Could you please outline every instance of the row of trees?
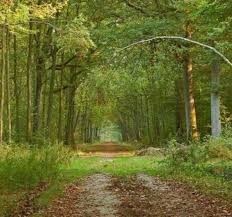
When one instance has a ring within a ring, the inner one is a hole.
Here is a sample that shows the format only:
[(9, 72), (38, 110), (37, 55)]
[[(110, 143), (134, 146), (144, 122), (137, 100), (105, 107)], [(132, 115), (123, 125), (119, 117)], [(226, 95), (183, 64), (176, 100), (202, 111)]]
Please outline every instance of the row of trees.
[[(56, 141), (71, 144), (78, 142), (91, 142), (99, 138), (100, 127), (109, 120), (117, 124), (121, 128), (124, 140), (136, 140), (151, 144), (160, 143), (165, 139), (175, 136), (184, 139), (196, 139), (209, 133), (212, 119), (213, 128), (213, 135), (219, 136), (221, 130), (220, 123), (222, 119), (224, 125), (230, 121), (229, 117), (232, 112), (231, 92), (230, 81), (232, 77), (230, 73), (231, 67), (223, 63), (220, 68), (221, 60), (216, 55), (199, 47), (176, 40), (156, 40), (119, 52), (117, 48), (122, 48), (135, 41), (162, 35), (176, 35), (202, 42), (215, 47), (231, 60), (231, 34), (229, 30), (232, 23), (229, 15), (232, 8), (231, 4), (226, 1), (220, 0), (183, 1), (177, 0), (172, 1), (110, 0), (62, 0), (56, 1), (30, 0), (19, 0), (15, 1), (5, 0), (0, 6), (1, 45), (0, 50), (1, 55), (0, 94), (0, 143), (12, 141), (34, 143), (54, 142)], [(221, 84), (219, 89), (219, 74), (221, 74)], [(212, 112), (210, 110), (210, 93), (211, 97)], [(222, 103), (219, 94), (223, 97)]]
[[(231, 106), (230, 99), (231, 88), (228, 84), (230, 77), (231, 63), (227, 64), (212, 48), (215, 47), (231, 59), (230, 31), (231, 21), (227, 16), (231, 7), (226, 1), (190, 1), (186, 2), (176, 1), (162, 3), (158, 1), (145, 4), (140, 1), (124, 1), (124, 6), (130, 11), (119, 18), (115, 29), (107, 29), (109, 40), (105, 39), (106, 43), (115, 43), (117, 47), (125, 47), (132, 42), (141, 40), (142, 46), (132, 47), (141, 43), (133, 43), (129, 51), (125, 49), (120, 49), (120, 55), (110, 60), (111, 68), (115, 74), (120, 74), (119, 78), (111, 77), (105, 71), (100, 78), (107, 74), (105, 80), (109, 79), (114, 80), (116, 84), (109, 101), (117, 106), (112, 112), (117, 115), (117, 123), (122, 129), (124, 140), (136, 140), (151, 144), (160, 143), (171, 137), (175, 137), (186, 140), (199, 138), (212, 133), (213, 136), (221, 136), (221, 121), (224, 127), (230, 123)], [(193, 40), (203, 42), (200, 47), (193, 46), (194, 43), (183, 43), (184, 38), (189, 41)], [(163, 41), (160, 37), (153, 38), (156, 40), (143, 40), (151, 37), (152, 35), (165, 36)], [(112, 81), (106, 88), (105, 92), (109, 92), (112, 87)], [(211, 48), (211, 50), (204, 50), (204, 47)], [(220, 85), (219, 79), (221, 74), (222, 80)], [(171, 35), (180, 37), (167, 37)]]

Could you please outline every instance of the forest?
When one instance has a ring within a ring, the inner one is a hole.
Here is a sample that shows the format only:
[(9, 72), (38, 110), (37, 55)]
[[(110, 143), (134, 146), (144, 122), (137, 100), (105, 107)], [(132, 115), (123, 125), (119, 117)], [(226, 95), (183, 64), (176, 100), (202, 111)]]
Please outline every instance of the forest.
[(0, 0), (0, 217), (17, 217), (21, 216), (40, 217), (73, 216), (88, 217), (187, 216), (232, 216), (232, 73), (232, 3), (227, 0)]

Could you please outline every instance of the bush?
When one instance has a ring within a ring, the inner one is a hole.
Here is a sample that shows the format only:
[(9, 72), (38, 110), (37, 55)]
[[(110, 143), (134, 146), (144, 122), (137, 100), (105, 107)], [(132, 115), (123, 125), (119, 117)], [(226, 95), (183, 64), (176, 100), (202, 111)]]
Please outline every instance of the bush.
[(208, 148), (208, 153), (210, 158), (218, 158), (224, 160), (232, 160), (232, 138), (228, 137), (223, 137), (219, 138), (212, 138), (208, 140), (206, 144)]
[(189, 145), (186, 145), (178, 143), (176, 140), (171, 140), (168, 145), (168, 150), (167, 154), (168, 156), (168, 160), (173, 164), (181, 164), (185, 162), (193, 163), (194, 164), (206, 161), (208, 159), (207, 148), (205, 145), (202, 145), (193, 143)]
[(209, 160), (224, 160), (228, 161), (232, 160), (232, 138), (231, 134), (227, 134), (219, 138), (209, 138), (207, 139), (203, 142), (192, 143), (188, 145), (181, 144), (179, 143), (175, 140), (171, 140), (168, 145), (168, 160), (173, 164), (180, 164), (186, 162), (192, 163), (194, 164), (201, 163), (205, 162)]
[(205, 165), (204, 170), (210, 174), (224, 178), (228, 180), (232, 180), (232, 163), (222, 161), (222, 162), (213, 163), (207, 164)]
[(1, 152), (0, 159), (0, 186), (6, 188), (13, 189), (21, 187), (25, 188), (29, 188), (41, 182), (46, 181), (50, 181), (56, 178), (60, 173), (60, 168), (63, 164), (68, 162), (70, 158), (70, 152), (60, 146), (49, 146), (41, 148), (37, 148), (35, 147), (30, 149), (23, 146), (2, 146), (0, 152)]

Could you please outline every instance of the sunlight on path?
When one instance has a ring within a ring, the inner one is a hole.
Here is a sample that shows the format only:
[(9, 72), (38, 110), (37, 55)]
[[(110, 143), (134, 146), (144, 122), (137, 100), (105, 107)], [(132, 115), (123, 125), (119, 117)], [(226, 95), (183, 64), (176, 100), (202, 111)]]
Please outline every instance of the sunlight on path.
[(83, 193), (81, 196), (80, 201), (81, 201), (80, 205), (80, 209), (83, 210), (83, 216), (92, 216), (111, 217), (115, 217), (117, 212), (116, 208), (119, 204), (120, 203), (116, 195), (112, 191), (108, 190), (108, 188), (111, 184), (111, 177), (101, 174), (97, 174), (90, 176), (86, 181), (84, 186), (83, 187)]
[(135, 151), (134, 151), (132, 146), (117, 144), (119, 143), (109, 142), (104, 142), (104, 143), (93, 145), (86, 145), (85, 149), (78, 152), (79, 156), (88, 157), (92, 156), (103, 157), (108, 157), (112, 158), (114, 157), (133, 156), (135, 153)]

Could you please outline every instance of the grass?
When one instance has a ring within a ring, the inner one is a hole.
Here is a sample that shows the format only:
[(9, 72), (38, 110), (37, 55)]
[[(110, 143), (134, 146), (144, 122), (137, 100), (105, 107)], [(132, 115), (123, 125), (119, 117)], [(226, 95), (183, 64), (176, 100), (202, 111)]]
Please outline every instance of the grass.
[(55, 198), (61, 195), (66, 184), (75, 181), (92, 174), (101, 173), (112, 174), (110, 175), (124, 177), (141, 173), (145, 173), (154, 176), (158, 176), (163, 179), (168, 179), (180, 181), (195, 187), (204, 193), (217, 196), (228, 200), (232, 200), (232, 179), (227, 180), (223, 177), (212, 174), (207, 169), (212, 163), (192, 165), (187, 163), (180, 166), (172, 165), (167, 163), (166, 159), (158, 157), (149, 157), (146, 156), (142, 157), (122, 157), (111, 159), (95, 157), (77, 158), (67, 167), (62, 168), (63, 177), (55, 183), (45, 192), (41, 196), (38, 202), (41, 206), (46, 206)]
[(31, 189), (32, 189), (40, 183), (43, 182), (52, 183), (56, 181), (61, 174), (60, 166), (68, 162), (69, 156), (69, 151), (65, 149), (60, 146), (56, 146), (36, 147), (30, 148), (24, 145), (11, 145), (9, 146), (5, 145), (0, 147), (0, 213), (0, 217), (6, 216), (9, 211), (16, 206), (17, 201)]
[(10, 212), (14, 207), (15, 209), (15, 205), (19, 199), (23, 196), (25, 192), (23, 191), (14, 191), (14, 192), (1, 189), (0, 190), (1, 191), (0, 198), (0, 217), (6, 217)]
[(37, 202), (38, 202), (40, 206), (45, 207), (53, 201), (57, 197), (62, 195), (65, 185), (76, 180), (79, 180), (86, 176), (98, 173), (105, 173), (110, 174), (114, 176), (121, 176), (125, 177), (131, 175), (139, 173), (146, 173), (151, 174), (154, 169), (158, 164), (158, 159), (154, 159), (154, 157), (120, 157), (112, 159), (111, 158), (89, 157), (83, 158), (77, 158), (67, 167), (62, 168), (63, 176), (58, 180), (54, 183), (52, 185), (48, 190), (41, 195)]
[(195, 187), (206, 194), (213, 195), (232, 201), (232, 161), (223, 159), (203, 161), (200, 163), (194, 163), (190, 161), (184, 162), (177, 164), (167, 158), (155, 156), (125, 157), (110, 158), (94, 157), (74, 157), (69, 164), (65, 164), (66, 159), (72, 156), (59, 149), (41, 149), (31, 150), (17, 147), (12, 149), (3, 149), (1, 153), (0, 162), (1, 160), (0, 171), (1, 178), (0, 183), (0, 217), (5, 216), (7, 212), (13, 207), (15, 203), (25, 192), (28, 187), (32, 188), (37, 183), (44, 180), (50, 182), (50, 187), (38, 198), (37, 202), (40, 206), (45, 207), (49, 205), (53, 200), (61, 195), (66, 185), (71, 182), (80, 180), (86, 176), (98, 173), (104, 173), (116, 176), (124, 177), (141, 173), (145, 173), (154, 176), (158, 176), (165, 180), (166, 179), (176, 180), (187, 183), (189, 185)]
[(125, 176), (132, 175), (138, 173), (148, 173), (152, 171), (156, 167), (158, 160), (159, 159), (154, 159), (154, 157), (120, 157), (112, 159), (110, 158), (106, 158), (90, 157), (88, 158), (78, 158), (73, 161), (69, 167), (64, 170), (65, 173), (70, 174), (77, 175), (75, 176), (80, 177), (96, 173), (106, 173), (117, 176)]

